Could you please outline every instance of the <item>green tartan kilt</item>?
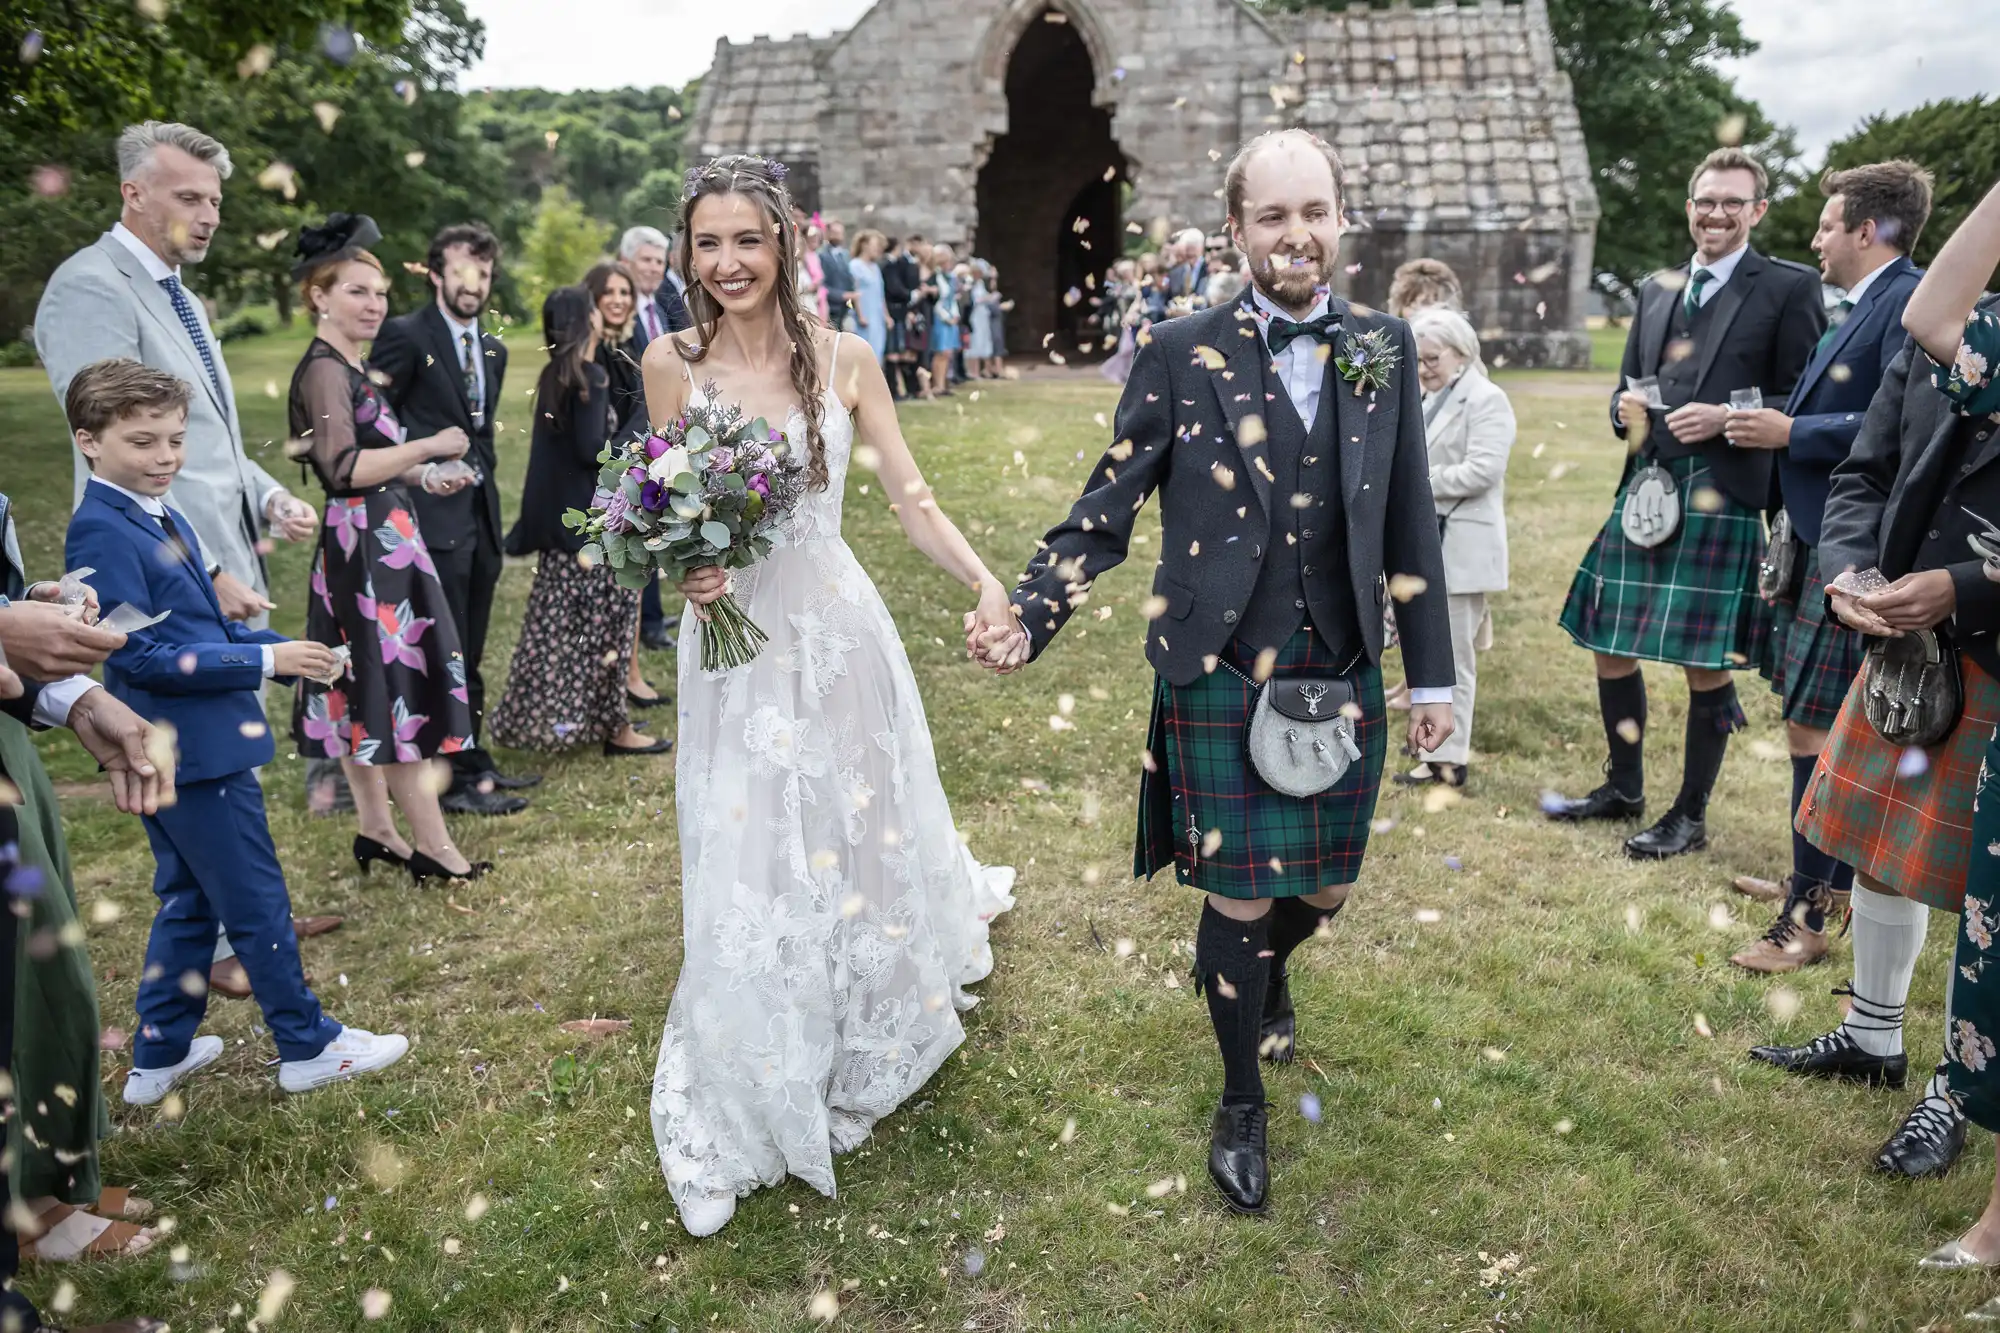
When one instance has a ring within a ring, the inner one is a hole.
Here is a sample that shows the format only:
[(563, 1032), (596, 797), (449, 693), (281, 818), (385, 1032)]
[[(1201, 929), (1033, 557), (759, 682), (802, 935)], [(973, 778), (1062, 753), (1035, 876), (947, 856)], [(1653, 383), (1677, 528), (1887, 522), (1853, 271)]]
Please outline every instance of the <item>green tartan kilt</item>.
[(1640, 548), (1625, 538), (1620, 517), (1630, 479), (1621, 487), (1610, 516), (1580, 564), (1559, 622), (1580, 646), (1607, 655), (1707, 669), (1748, 669), (1762, 663), (1772, 615), (1756, 591), (1757, 570), (1767, 541), (1762, 516), (1713, 486), (1704, 458), (1668, 459), (1664, 464), (1680, 488), (1684, 516), (1678, 534), (1658, 547)]
[(1781, 701), (1784, 720), (1822, 731), (1831, 730), (1853, 682), (1860, 672), (1864, 653), (1863, 636), (1843, 625), (1828, 612), (1816, 548), (1804, 548), (1807, 577), (1798, 601), (1780, 600), (1774, 607), (1774, 623), (1763, 672)]
[[(1363, 755), (1334, 787), (1312, 798), (1293, 798), (1270, 789), (1251, 768), (1244, 749), (1257, 690), (1239, 676), (1219, 668), (1184, 688), (1158, 678), (1141, 793), (1134, 875), (1143, 879), (1172, 863), (1180, 882), (1211, 894), (1240, 899), (1289, 898), (1357, 879), (1372, 825), (1386, 755), (1388, 726), (1380, 668), (1363, 662), (1349, 672), (1361, 711), (1355, 737)], [(1302, 628), (1278, 655), (1273, 678), (1337, 675), (1341, 667), (1315, 633)], [(1256, 656), (1232, 641), (1224, 659), (1248, 674)]]

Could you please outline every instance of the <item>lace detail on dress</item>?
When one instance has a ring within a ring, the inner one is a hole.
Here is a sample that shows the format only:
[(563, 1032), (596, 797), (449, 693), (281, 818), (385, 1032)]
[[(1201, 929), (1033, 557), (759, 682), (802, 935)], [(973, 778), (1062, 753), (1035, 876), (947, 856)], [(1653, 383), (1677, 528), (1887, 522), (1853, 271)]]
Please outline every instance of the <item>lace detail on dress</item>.
[(727, 672), (700, 672), (692, 616), (682, 626), (677, 786), (682, 847), (684, 961), (661, 1042), (651, 1105), (662, 1173), (683, 1212), (796, 1175), (830, 1196), (835, 1188), (831, 1157), (864, 1142), (874, 1123), (917, 1090), (964, 1039), (958, 1013), (976, 1002), (963, 988), (991, 971), (986, 922), (1011, 906), (1011, 869), (979, 867), (959, 839), (940, 780), (916, 682), (887, 607), (840, 535), (842, 494), (853, 441), (852, 418), (829, 391), (823, 432), (831, 485), (808, 496), (765, 561), (734, 576), (735, 597), (772, 639), (753, 662)]

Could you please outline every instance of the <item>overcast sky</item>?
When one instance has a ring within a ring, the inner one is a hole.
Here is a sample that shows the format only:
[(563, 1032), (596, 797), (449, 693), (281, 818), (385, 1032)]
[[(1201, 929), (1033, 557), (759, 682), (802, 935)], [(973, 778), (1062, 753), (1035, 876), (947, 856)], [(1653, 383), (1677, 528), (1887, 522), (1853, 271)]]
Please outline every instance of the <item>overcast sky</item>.
[[(1996, 84), (1993, 37), (2000, 18), (1992, 0), (1730, 0), (1762, 50), (1732, 69), (1744, 91), (1758, 100), (1772, 117), (1795, 127), (1810, 160), (1870, 111), (1905, 111), (1929, 100), (1991, 91)], [(469, 77), (468, 86), (539, 86), (562, 90), (683, 82), (707, 70), (718, 37), (742, 41), (756, 35), (823, 34), (845, 28), (870, 7), (870, 0), (468, 0), (471, 13), (487, 25), (486, 55)], [(627, 65), (611, 58), (612, 54), (646, 58)]]

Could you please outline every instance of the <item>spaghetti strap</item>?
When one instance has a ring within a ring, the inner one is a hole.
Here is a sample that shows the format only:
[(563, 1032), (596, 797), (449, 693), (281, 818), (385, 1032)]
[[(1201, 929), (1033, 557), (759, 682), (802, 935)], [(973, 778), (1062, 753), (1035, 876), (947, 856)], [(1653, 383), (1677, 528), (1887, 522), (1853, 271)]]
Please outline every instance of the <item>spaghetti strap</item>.
[(695, 390), (695, 383), (692, 378), (691, 369), (684, 354), (685, 348), (679, 341), (677, 335), (669, 335), (673, 342), (676, 352), (676, 358), (681, 365), (691, 391)]

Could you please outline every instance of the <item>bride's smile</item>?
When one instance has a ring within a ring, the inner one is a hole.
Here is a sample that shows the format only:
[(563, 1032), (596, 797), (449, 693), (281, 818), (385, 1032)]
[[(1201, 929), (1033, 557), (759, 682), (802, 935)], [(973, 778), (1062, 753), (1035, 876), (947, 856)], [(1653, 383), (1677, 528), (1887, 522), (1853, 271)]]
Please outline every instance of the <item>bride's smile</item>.
[(692, 248), (697, 279), (727, 313), (742, 315), (770, 297), (781, 270), (781, 248), (761, 207), (742, 194), (714, 194), (700, 200), (692, 215)]

